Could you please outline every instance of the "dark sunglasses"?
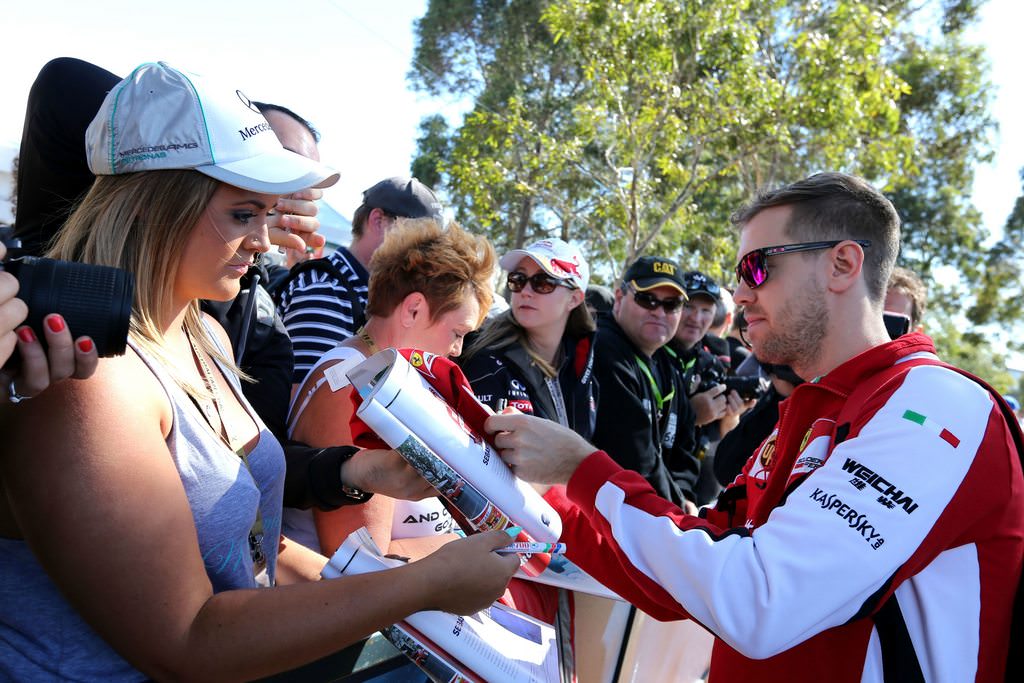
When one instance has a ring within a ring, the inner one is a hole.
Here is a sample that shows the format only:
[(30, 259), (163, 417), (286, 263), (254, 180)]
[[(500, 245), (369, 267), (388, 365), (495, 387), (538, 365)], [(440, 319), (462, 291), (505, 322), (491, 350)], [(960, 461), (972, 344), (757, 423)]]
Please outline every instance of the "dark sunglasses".
[[(768, 265), (768, 257), (782, 254), (816, 250), (828, 249), (848, 240), (827, 241), (800, 243), (766, 247), (750, 251), (741, 257), (735, 269), (737, 281), (741, 281), (753, 290), (767, 282), (769, 274)], [(870, 248), (871, 242), (867, 240), (849, 240), (858, 244), (863, 248)]]
[(685, 301), (682, 297), (676, 297), (661, 299), (647, 292), (639, 291), (634, 288), (632, 284), (627, 284), (628, 289), (633, 292), (633, 298), (636, 303), (643, 308), (650, 311), (654, 311), (660, 306), (663, 308), (666, 314), (671, 314), (676, 312), (681, 308)]
[(552, 292), (557, 286), (561, 286), (571, 289), (575, 288), (565, 280), (558, 279), (541, 272), (538, 272), (531, 276), (519, 271), (513, 271), (508, 274), (506, 284), (509, 290), (516, 293), (521, 292), (528, 282), (534, 292), (538, 294), (547, 294)]

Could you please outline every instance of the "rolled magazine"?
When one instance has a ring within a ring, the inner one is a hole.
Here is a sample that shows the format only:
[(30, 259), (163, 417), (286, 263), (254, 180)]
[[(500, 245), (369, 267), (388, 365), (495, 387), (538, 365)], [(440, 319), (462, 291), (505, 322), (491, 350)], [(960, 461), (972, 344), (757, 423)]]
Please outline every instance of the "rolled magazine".
[[(476, 531), (506, 528), (510, 519), (535, 541), (556, 543), (561, 533), (561, 520), (556, 511), (527, 483), (517, 478), (482, 435), (476, 433), (407, 360), (396, 349), (384, 349), (348, 371), (347, 375), (362, 401), (355, 414), (385, 442), (400, 453), (452, 504), (464, 515)], [(413, 361), (422, 365), (434, 359), (427, 354), (412, 352)]]
[[(427, 611), (415, 613), (381, 633), (416, 664), (434, 682), (473, 681), (518, 681), (544, 683), (557, 683), (560, 679), (555, 630), (552, 626), (496, 603), (483, 611), (464, 617), (440, 611)], [(350, 534), (320, 572), (324, 580), (402, 566), (401, 560), (384, 557), (364, 527)], [(455, 581), (457, 576), (438, 577), (438, 581)]]

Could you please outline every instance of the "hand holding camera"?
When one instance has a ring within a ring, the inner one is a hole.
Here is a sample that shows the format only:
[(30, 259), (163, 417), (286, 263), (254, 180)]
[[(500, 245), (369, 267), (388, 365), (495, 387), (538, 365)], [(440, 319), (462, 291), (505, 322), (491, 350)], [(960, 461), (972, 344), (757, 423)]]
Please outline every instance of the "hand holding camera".
[(753, 403), (767, 392), (771, 383), (766, 378), (758, 376), (729, 376), (708, 367), (699, 379), (697, 388), (694, 394), (690, 396), (691, 405), (696, 414), (695, 421), (697, 426), (705, 425), (728, 416), (736, 417), (752, 407)]
[[(134, 287), (131, 276), (119, 269), (29, 257), (5, 260), (6, 246), (0, 243), (0, 272), (0, 294), (0, 390), (0, 398), (16, 403), (36, 395), (52, 384), (70, 377), (86, 378), (95, 371), (99, 357), (123, 353), (125, 349)], [(81, 336), (73, 340), (70, 331), (72, 326)]]

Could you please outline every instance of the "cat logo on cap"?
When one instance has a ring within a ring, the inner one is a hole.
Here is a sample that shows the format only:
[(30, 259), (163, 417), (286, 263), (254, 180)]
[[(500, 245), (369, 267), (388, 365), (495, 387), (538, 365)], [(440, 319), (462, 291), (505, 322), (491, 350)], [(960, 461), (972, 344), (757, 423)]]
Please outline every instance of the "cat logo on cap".
[(653, 263), (653, 272), (664, 274), (675, 276), (675, 267), (672, 263), (657, 261)]

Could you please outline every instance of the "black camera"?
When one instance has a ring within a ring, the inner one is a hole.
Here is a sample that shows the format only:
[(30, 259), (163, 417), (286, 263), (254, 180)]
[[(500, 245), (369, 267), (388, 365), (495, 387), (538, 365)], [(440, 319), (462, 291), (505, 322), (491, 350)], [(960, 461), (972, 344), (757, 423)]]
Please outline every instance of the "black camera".
[(743, 400), (758, 399), (766, 393), (770, 387), (770, 381), (767, 379), (758, 375), (752, 375), (750, 376), (728, 376), (722, 379), (721, 383), (727, 387), (727, 391), (735, 391)]
[(27, 304), (29, 311), (26, 322), (35, 332), (37, 337), (44, 345), (43, 320), (48, 314), (57, 313), (63, 317), (74, 337), (91, 336), (100, 357), (122, 355), (126, 349), (134, 290), (134, 278), (132, 274), (118, 268), (28, 256), (4, 260), (0, 267), (16, 277), (20, 284), (17, 296)]
[(745, 400), (758, 399), (768, 391), (771, 385), (769, 380), (759, 375), (747, 376), (728, 376), (714, 367), (706, 367), (699, 373), (701, 380), (699, 386), (691, 392), (691, 395), (709, 390), (716, 385), (721, 384), (726, 385), (726, 391), (736, 391), (739, 396)]

